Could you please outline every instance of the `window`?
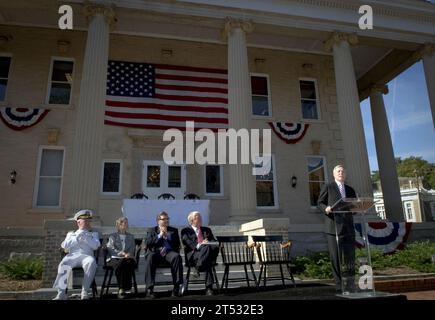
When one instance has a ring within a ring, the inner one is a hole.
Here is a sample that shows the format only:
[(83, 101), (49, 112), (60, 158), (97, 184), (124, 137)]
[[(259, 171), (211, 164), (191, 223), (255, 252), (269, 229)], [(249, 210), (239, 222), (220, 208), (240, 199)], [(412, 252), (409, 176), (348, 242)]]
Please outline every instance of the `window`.
[(255, 75), (251, 75), (251, 82), (252, 104), (252, 111), (253, 115), (258, 116), (271, 116), (271, 107), (269, 87), (269, 77), (266, 75), (253, 74)]
[(0, 101), (4, 101), (6, 97), (7, 84), (8, 82), (9, 72), (11, 61), (11, 57), (1, 56), (0, 57)]
[(412, 201), (406, 201), (405, 203), (404, 201), (404, 205), (406, 221), (410, 222), (414, 222), (416, 221), (415, 218), (414, 210)]
[(181, 166), (168, 166), (168, 188), (181, 188)]
[(66, 105), (70, 104), (71, 91), (72, 85), (72, 78), (74, 62), (71, 60), (66, 60), (54, 59), (52, 62), (49, 83), (49, 90), (47, 99), (49, 104), (62, 104)]
[(318, 95), (317, 84), (315, 80), (302, 79), (299, 81), (300, 87), (301, 100), (302, 114), (302, 118), (308, 120), (320, 120), (320, 112)]
[[(257, 207), (262, 208), (278, 208), (277, 194), (275, 164), (274, 159), (274, 155), (272, 155), (272, 159), (269, 173), (264, 175), (256, 175), (256, 189), (257, 203)], [(256, 167), (260, 167), (260, 165), (256, 165)]]
[(386, 219), (385, 210), (384, 205), (376, 205), (375, 207), (379, 217), (382, 219)]
[(219, 195), (223, 195), (223, 170), (222, 166), (218, 165), (206, 165), (205, 168), (205, 194), (208, 195), (218, 196)]
[(64, 156), (64, 147), (41, 147), (39, 152), (38, 163), (34, 201), (34, 206), (39, 207), (60, 207), (63, 172)]
[(318, 198), (319, 197), (321, 188), (326, 181), (325, 168), (325, 161), (324, 157), (320, 156), (307, 156), (308, 175), (308, 179), (310, 195), (310, 203), (312, 207), (316, 207)]
[(151, 199), (158, 199), (158, 196), (164, 193), (170, 193), (177, 199), (183, 199), (186, 192), (186, 170), (185, 165), (168, 165), (163, 161), (145, 160), (143, 162), (142, 185), (142, 192), (147, 195)]
[(111, 195), (121, 194), (121, 188), (122, 166), (122, 160), (103, 160), (102, 187), (102, 193), (108, 195), (113, 194)]

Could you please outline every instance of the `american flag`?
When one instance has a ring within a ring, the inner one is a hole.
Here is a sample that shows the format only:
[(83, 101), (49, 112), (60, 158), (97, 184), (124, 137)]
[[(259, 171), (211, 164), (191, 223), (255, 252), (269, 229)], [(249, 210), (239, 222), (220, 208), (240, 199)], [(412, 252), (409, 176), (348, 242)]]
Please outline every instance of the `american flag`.
[(195, 129), (207, 128), (215, 130), (228, 127), (227, 88), (227, 70), (168, 65), (127, 62), (110, 60), (108, 66), (106, 97), (105, 124), (126, 127), (165, 130), (171, 128), (185, 130), (186, 121), (195, 121)]

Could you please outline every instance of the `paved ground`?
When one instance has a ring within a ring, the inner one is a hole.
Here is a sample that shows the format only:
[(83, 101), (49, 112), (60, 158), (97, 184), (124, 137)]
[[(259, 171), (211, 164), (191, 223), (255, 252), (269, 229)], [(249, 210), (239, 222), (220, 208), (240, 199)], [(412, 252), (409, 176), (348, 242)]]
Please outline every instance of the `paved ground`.
[[(258, 291), (253, 288), (242, 287), (234, 288), (230, 288), (213, 296), (204, 296), (204, 290), (190, 290), (183, 298), (183, 299), (195, 301), (198, 300), (229, 300), (233, 299), (242, 300), (347, 300), (347, 298), (337, 296), (333, 286), (322, 284), (300, 284), (295, 288), (289, 285), (284, 288), (280, 285), (269, 286)], [(180, 299), (170, 297), (171, 292), (166, 290), (156, 291), (156, 296), (158, 300), (165, 300)], [(392, 296), (379, 297), (376, 299), (389, 299), (406, 300), (405, 295), (396, 295)], [(136, 300), (149, 299), (144, 293), (140, 291), (139, 295), (131, 298)], [(110, 295), (105, 297), (105, 299), (116, 299), (116, 295)]]
[(432, 291), (423, 291), (413, 292), (409, 292), (401, 293), (406, 296), (408, 300), (435, 300), (435, 290), (430, 290)]

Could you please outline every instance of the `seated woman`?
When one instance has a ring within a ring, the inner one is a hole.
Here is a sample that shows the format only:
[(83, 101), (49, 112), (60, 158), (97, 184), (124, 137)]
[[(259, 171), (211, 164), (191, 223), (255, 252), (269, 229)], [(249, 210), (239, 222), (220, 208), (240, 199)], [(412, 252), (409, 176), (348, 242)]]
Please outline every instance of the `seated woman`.
[(132, 276), (135, 271), (136, 266), (135, 255), (135, 240), (133, 235), (127, 232), (128, 228), (128, 219), (125, 217), (121, 217), (116, 220), (116, 225), (118, 232), (111, 234), (108, 241), (107, 246), (110, 256), (112, 257), (111, 262), (115, 269), (115, 275), (116, 275), (119, 288), (118, 297), (123, 299), (125, 296), (125, 292), (131, 290), (132, 284)]

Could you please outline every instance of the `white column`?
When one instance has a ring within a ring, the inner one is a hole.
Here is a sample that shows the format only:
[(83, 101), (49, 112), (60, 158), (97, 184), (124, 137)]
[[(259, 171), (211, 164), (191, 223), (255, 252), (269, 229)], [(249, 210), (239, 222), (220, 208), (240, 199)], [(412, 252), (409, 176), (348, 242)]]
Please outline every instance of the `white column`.
[(384, 205), (387, 218), (391, 221), (399, 222), (404, 220), (400, 189), (398, 179), (392, 142), (384, 103), (383, 94), (388, 94), (388, 87), (384, 85), (376, 85), (371, 88), (370, 97), (371, 110), (374, 133), (378, 163), (383, 195)]
[[(226, 23), (224, 32), (228, 39), (228, 91), (229, 127), (237, 130), (242, 128), (251, 129), (252, 104), (250, 86), (250, 78), (248, 66), (248, 61), (246, 39), (246, 33), (251, 32), (253, 28), (251, 23), (236, 20), (228, 19)], [(230, 177), (230, 185), (231, 221), (245, 221), (248, 215), (254, 215), (256, 212), (256, 184), (255, 176), (252, 175), (252, 165), (233, 164), (229, 165)]]
[(435, 44), (426, 44), (423, 48), (419, 53), (423, 61), (424, 72), (428, 91), (429, 100), (431, 108), (432, 115), (434, 127), (435, 127)]
[(350, 46), (351, 44), (355, 44), (359, 41), (355, 35), (336, 33), (325, 43), (325, 48), (329, 51), (333, 51), (335, 73), (337, 92), (337, 98), (341, 131), (343, 139), (343, 144), (345, 160), (345, 165), (349, 184), (353, 186), (356, 192), (361, 196), (373, 197), (368, 156), (360, 107), (358, 91)]
[(76, 109), (76, 126), (73, 147), (73, 159), (72, 168), (73, 184), (70, 205), (72, 211), (86, 208), (98, 211), (98, 206), (101, 172), (101, 159), (106, 89), (107, 65), (108, 61), (109, 41), (110, 24), (115, 21), (114, 8), (92, 4), (84, 6), (84, 11), (89, 23), (80, 89), (80, 95), (78, 105)]

